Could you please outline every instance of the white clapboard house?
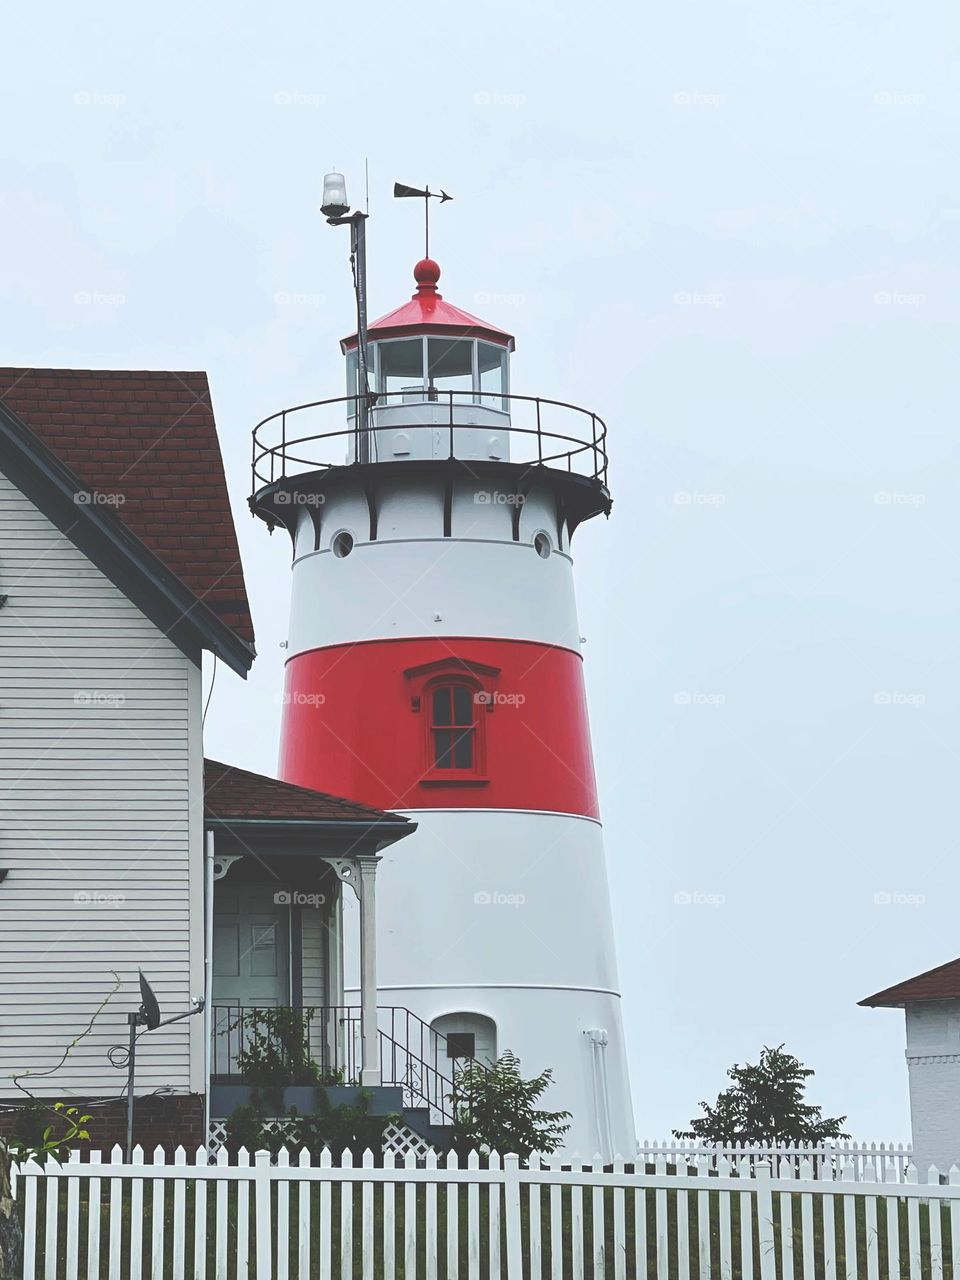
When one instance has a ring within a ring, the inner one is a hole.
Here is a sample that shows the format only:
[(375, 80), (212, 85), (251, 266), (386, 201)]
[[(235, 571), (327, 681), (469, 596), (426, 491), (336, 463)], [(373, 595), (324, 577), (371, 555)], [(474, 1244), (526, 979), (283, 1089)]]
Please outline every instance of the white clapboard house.
[[(0, 1133), (26, 1098), (85, 1100), (102, 1142), (122, 1134), (126, 1016), (140, 1005), (138, 970), (144, 970), (167, 1018), (204, 1005), (203, 1012), (140, 1035), (137, 1060), (138, 1141), (198, 1142), (245, 1096), (235, 1059), (244, 1037), (244, 1009), (309, 1008), (313, 1056), (348, 1086), (365, 1085), (391, 1112), (406, 1103), (412, 1123), (441, 1119), (447, 1077), (436, 1035), (426, 1041), (409, 1014), (376, 1009), (374, 890), (378, 853), (415, 829), (408, 819), (203, 759), (201, 661), (205, 652), (244, 676), (254, 659), (253, 629), (206, 376), (202, 373), (2, 369), (0, 377)], [(344, 1005), (340, 911), (345, 892), (360, 897), (362, 989), (356, 1005)]]

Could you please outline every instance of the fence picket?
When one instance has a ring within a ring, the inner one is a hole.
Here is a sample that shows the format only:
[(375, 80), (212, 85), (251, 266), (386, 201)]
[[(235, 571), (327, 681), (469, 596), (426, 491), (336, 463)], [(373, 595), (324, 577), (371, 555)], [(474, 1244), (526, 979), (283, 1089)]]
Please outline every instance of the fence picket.
[[(395, 1182), (391, 1177), (383, 1183), (383, 1268), (384, 1280), (395, 1280), (396, 1223), (395, 1214)], [(396, 1162), (394, 1152), (385, 1152), (384, 1157), (384, 1169), (395, 1170)], [(448, 1274), (452, 1277), (458, 1274), (455, 1270)]]
[[(374, 1276), (374, 1185), (372, 1181), (365, 1180), (362, 1184), (361, 1197), (361, 1275), (366, 1276)], [(362, 1165), (363, 1169), (372, 1169), (374, 1164), (373, 1152), (368, 1148), (363, 1152)], [(435, 1195), (437, 1190), (434, 1183), (433, 1190)], [(433, 1238), (428, 1233), (428, 1239)]]
[[(930, 1280), (943, 1280), (943, 1258), (942, 1235), (941, 1201), (937, 1199), (930, 1199), (927, 1203), (929, 1222)], [(932, 1166), (928, 1172), (928, 1183), (937, 1183), (939, 1179), (939, 1171)]]
[[(867, 1280), (880, 1280), (879, 1265), (879, 1244), (877, 1202), (877, 1196), (867, 1196), (864, 1203), (865, 1239), (864, 1243), (866, 1258)], [(873, 1160), (868, 1160), (864, 1167), (864, 1180), (868, 1183), (877, 1183), (877, 1177)]]
[[(920, 1280), (922, 1259), (921, 1253), (922, 1249), (920, 1229), (920, 1203), (918, 1199), (910, 1198), (907, 1203), (907, 1258), (910, 1280)], [(918, 1169), (911, 1163), (907, 1170), (906, 1181), (910, 1184), (918, 1184)]]
[[(815, 1245), (813, 1203), (813, 1195), (806, 1191), (800, 1196), (802, 1244), (802, 1272), (803, 1280), (815, 1280)], [(801, 1161), (799, 1175), (801, 1182), (808, 1184), (812, 1182), (814, 1177), (814, 1165), (812, 1159), (808, 1157)]]
[[(487, 1184), (486, 1192), (488, 1211), (488, 1235), (489, 1269), (491, 1276), (498, 1276), (500, 1272), (500, 1183), (491, 1182)], [(488, 1168), (499, 1170), (502, 1166), (499, 1153), (491, 1152), (488, 1158)]]
[[(196, 1178), (193, 1182), (194, 1225), (193, 1280), (205, 1280), (206, 1274), (207, 1248), (207, 1184), (204, 1178)], [(202, 1146), (194, 1153), (194, 1166), (206, 1166), (208, 1161), (207, 1150)]]
[[(416, 1183), (408, 1179), (404, 1185), (404, 1277), (415, 1277), (417, 1273), (417, 1232), (416, 1209)], [(416, 1169), (416, 1157), (412, 1151), (408, 1151), (404, 1158), (405, 1170)]]
[[(237, 1181), (236, 1238), (236, 1280), (248, 1280), (249, 1272), (249, 1204), (250, 1182), (244, 1178)], [(250, 1155), (246, 1149), (242, 1147), (238, 1149), (236, 1162), (238, 1167), (245, 1168), (250, 1166)], [(162, 1280), (161, 1276), (156, 1280)]]
[[(614, 1272), (614, 1280), (626, 1280), (626, 1241), (625, 1218), (625, 1189), (621, 1186), (615, 1186), (612, 1193), (613, 1205), (613, 1230), (612, 1241)], [(613, 1165), (613, 1173), (621, 1176), (624, 1172), (624, 1160), (618, 1156)], [(702, 1275), (700, 1280), (706, 1280)]]
[[(783, 1280), (794, 1280), (793, 1223), (793, 1194), (791, 1190), (778, 1195), (780, 1215), (780, 1270)], [(797, 1175), (797, 1166), (791, 1157), (781, 1157), (776, 1168), (777, 1176), (783, 1180), (793, 1180)]]
[[(542, 1198), (542, 1187), (539, 1182), (531, 1181), (528, 1187), (528, 1211), (529, 1267), (528, 1274), (529, 1280), (542, 1280), (542, 1225), (541, 1220)], [(529, 1166), (531, 1170), (540, 1169), (541, 1159), (535, 1155), (530, 1157)]]
[[(59, 1181), (55, 1178), (48, 1178), (45, 1188), (44, 1207), (46, 1218), (46, 1226), (44, 1244), (44, 1280), (56, 1280), (58, 1236), (59, 1196)], [(48, 1156), (48, 1164), (55, 1163), (52, 1157)]]
[[(657, 1189), (655, 1195), (656, 1249), (656, 1280), (669, 1280), (667, 1191), (665, 1185)], [(656, 1178), (666, 1178), (667, 1170), (666, 1156), (656, 1155), (654, 1165)]]
[[(753, 1273), (753, 1217), (754, 1197), (752, 1192), (746, 1191), (739, 1194), (741, 1273), (742, 1277), (751, 1277)], [(749, 1180), (754, 1167), (748, 1154), (744, 1154), (736, 1165), (741, 1182)]]
[[(171, 1243), (173, 1280), (184, 1280), (185, 1213), (186, 1185), (184, 1179), (177, 1179), (173, 1185), (173, 1229)], [(186, 1166), (186, 1152), (182, 1146), (178, 1146), (174, 1153), (174, 1165)]]
[[(570, 1244), (572, 1257), (572, 1270), (573, 1280), (584, 1280), (584, 1241), (583, 1188), (581, 1183), (574, 1183), (571, 1188)], [(582, 1162), (578, 1166), (583, 1169)]]
[[(719, 1213), (720, 1217), (719, 1232), (719, 1264), (721, 1280), (731, 1280), (733, 1273), (731, 1195), (720, 1197)], [(729, 1179), (731, 1175), (730, 1162), (723, 1156), (717, 1166), (719, 1178)], [(814, 1280), (811, 1273), (810, 1280)]]
[[(480, 1264), (480, 1189), (478, 1183), (472, 1181), (468, 1186), (468, 1280), (479, 1280)], [(479, 1169), (479, 1157), (475, 1151), (471, 1151), (468, 1156), (467, 1167), (471, 1170)]]
[[(288, 1280), (289, 1272), (289, 1245), (290, 1239), (289, 1216), (289, 1198), (290, 1182), (284, 1179), (278, 1179), (276, 1186), (276, 1255), (275, 1272), (276, 1280)], [(289, 1152), (284, 1148), (277, 1153), (277, 1165), (279, 1169), (288, 1168), (290, 1164)], [(267, 1205), (269, 1211), (270, 1182), (265, 1179), (267, 1195)], [(259, 1223), (257, 1228), (259, 1240)], [(258, 1279), (260, 1274), (258, 1262)]]
[[(87, 1280), (99, 1280), (100, 1272), (101, 1183), (99, 1178), (91, 1176), (88, 1183), (87, 1194), (88, 1199), (87, 1222), (87, 1256), (86, 1272)], [(132, 1264), (134, 1249), (134, 1239), (139, 1242), (143, 1224), (138, 1221), (135, 1228), (133, 1211), (131, 1214), (131, 1280), (139, 1280), (139, 1277), (133, 1277)], [(91, 1150), (88, 1154), (88, 1165), (98, 1165), (101, 1161), (101, 1152)], [(142, 1196), (142, 1184), (137, 1180), (131, 1190), (131, 1194), (139, 1183)], [(142, 1150), (138, 1149), (134, 1153), (134, 1162), (139, 1150), (142, 1163)], [(137, 1236), (133, 1237), (134, 1230), (138, 1232)]]
[[(449, 1280), (455, 1280), (459, 1272), (459, 1200), (460, 1184), (451, 1178), (447, 1183), (446, 1192), (446, 1273)], [(446, 1170), (456, 1170), (460, 1167), (456, 1151), (451, 1150), (446, 1156)]]
[(506, 1244), (506, 1276), (522, 1278), (522, 1234), (519, 1173), (519, 1157), (515, 1154), (507, 1154), (503, 1161), (504, 1176), (502, 1181), (504, 1204), (504, 1220)]
[[(66, 1180), (67, 1186), (66, 1211), (65, 1272), (66, 1280), (77, 1280), (79, 1265), (79, 1182), (77, 1178), (71, 1177)], [(80, 1150), (72, 1149), (68, 1156), (68, 1165), (78, 1165), (80, 1158)]]
[[(551, 1267), (551, 1280), (563, 1280), (563, 1221), (562, 1188), (559, 1183), (551, 1183), (549, 1191), (549, 1208)], [(562, 1166), (558, 1157), (552, 1156), (550, 1162), (550, 1167), (557, 1170)]]
[(23, 1165), (17, 1180), (17, 1195), (24, 1195), (24, 1216), (23, 1237), (24, 1241), (23, 1280), (36, 1280), (36, 1248), (38, 1240), (37, 1227), (37, 1205), (41, 1170), (39, 1164), (32, 1160)]
[(272, 1237), (271, 1187), (268, 1177), (270, 1166), (270, 1153), (265, 1150), (257, 1150), (254, 1154), (254, 1242), (257, 1277), (273, 1276)]
[[(333, 1275), (332, 1191), (332, 1186), (329, 1180), (323, 1179), (320, 1184), (318, 1234), (318, 1275)], [(319, 1164), (321, 1169), (330, 1169), (332, 1165), (332, 1155), (328, 1147), (324, 1147), (321, 1152)]]
[(825, 1193), (822, 1197), (821, 1204), (823, 1216), (823, 1272), (824, 1280), (837, 1280), (836, 1233), (836, 1199), (832, 1189), (833, 1179), (833, 1171), (825, 1162), (820, 1168), (820, 1178), (822, 1183), (827, 1184)]
[[(345, 1180), (340, 1183), (340, 1276), (345, 1277), (353, 1277), (353, 1207), (355, 1182)], [(353, 1159), (350, 1150), (345, 1150), (340, 1157), (341, 1168), (349, 1169), (353, 1167)]]
[[(216, 1194), (216, 1233), (215, 1238), (216, 1280), (227, 1280), (228, 1252), (227, 1230), (228, 1220), (228, 1197), (229, 1183), (224, 1179), (217, 1181)], [(223, 1168), (228, 1162), (229, 1157), (226, 1147), (221, 1147), (217, 1154), (217, 1169)]]
[[(845, 1275), (857, 1276), (858, 1252), (856, 1224), (856, 1202), (852, 1194), (842, 1196), (843, 1207)], [(855, 1172), (853, 1162), (848, 1158), (843, 1164), (841, 1170), (841, 1179), (845, 1182), (855, 1181)]]
[[(311, 1205), (312, 1182), (301, 1180), (298, 1184), (297, 1211), (298, 1231), (297, 1274), (299, 1280), (309, 1280), (310, 1275)], [(298, 1165), (302, 1169), (311, 1165), (310, 1152), (304, 1148), (299, 1153)]]
[[(121, 1271), (122, 1183), (119, 1178), (113, 1176), (110, 1180), (109, 1197), (109, 1280), (120, 1280)], [(111, 1149), (110, 1160), (112, 1165), (116, 1166), (122, 1161), (124, 1152), (116, 1145)], [(161, 1239), (161, 1257), (162, 1255), (162, 1237)]]
[[(593, 1275), (603, 1277), (606, 1273), (604, 1186), (598, 1182), (593, 1189), (591, 1212), (593, 1251)], [(593, 1158), (593, 1169), (603, 1170), (603, 1157), (598, 1153)]]

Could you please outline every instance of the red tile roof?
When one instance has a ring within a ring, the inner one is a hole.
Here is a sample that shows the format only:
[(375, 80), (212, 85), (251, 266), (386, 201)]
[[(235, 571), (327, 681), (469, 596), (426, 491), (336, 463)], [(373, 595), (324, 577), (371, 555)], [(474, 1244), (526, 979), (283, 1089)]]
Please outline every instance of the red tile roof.
[(199, 599), (242, 639), (252, 645), (254, 633), (206, 374), (202, 372), (73, 370), (0, 368), (0, 398), (92, 492), (123, 499), (110, 509)]
[(402, 817), (376, 808), (291, 784), (205, 758), (204, 772), (205, 817), (227, 821), (241, 819), (267, 821), (289, 820), (370, 822), (385, 819), (400, 822), (406, 821)]
[(897, 1007), (914, 1002), (938, 1000), (960, 999), (960, 957), (893, 986), (859, 1002), (860, 1006), (877, 1007)]

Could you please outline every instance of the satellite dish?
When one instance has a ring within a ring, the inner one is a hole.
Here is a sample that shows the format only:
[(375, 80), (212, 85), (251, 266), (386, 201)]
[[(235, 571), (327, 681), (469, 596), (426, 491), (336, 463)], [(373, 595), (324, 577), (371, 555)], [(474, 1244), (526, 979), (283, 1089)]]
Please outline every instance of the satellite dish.
[(160, 1009), (158, 1001), (143, 972), (139, 970), (139, 981), (141, 997), (141, 1007), (140, 1012), (141, 1020), (148, 1030), (155, 1030), (160, 1024)]

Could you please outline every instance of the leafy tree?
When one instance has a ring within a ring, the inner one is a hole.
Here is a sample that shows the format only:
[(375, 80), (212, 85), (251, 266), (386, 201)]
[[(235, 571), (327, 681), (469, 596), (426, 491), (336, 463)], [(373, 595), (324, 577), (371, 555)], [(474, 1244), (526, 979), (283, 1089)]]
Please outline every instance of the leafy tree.
[(459, 1152), (465, 1154), (471, 1150), (484, 1152), (515, 1153), (526, 1159), (533, 1153), (549, 1153), (557, 1150), (570, 1126), (566, 1123), (571, 1113), (565, 1111), (551, 1112), (537, 1109), (535, 1105), (552, 1081), (553, 1073), (549, 1069), (526, 1081), (520, 1073), (520, 1060), (508, 1049), (491, 1066), (472, 1059), (456, 1070), (452, 1099), (454, 1106), (454, 1144)]
[(713, 1107), (701, 1101), (704, 1115), (691, 1120), (689, 1131), (672, 1131), (675, 1138), (692, 1138), (715, 1144), (750, 1143), (817, 1143), (825, 1140), (850, 1138), (840, 1129), (847, 1117), (822, 1118), (822, 1108), (806, 1103), (804, 1096), (807, 1081), (815, 1072), (789, 1053), (784, 1053), (782, 1044), (773, 1048), (763, 1047), (758, 1064), (733, 1065), (726, 1073), (734, 1083), (719, 1094)]

